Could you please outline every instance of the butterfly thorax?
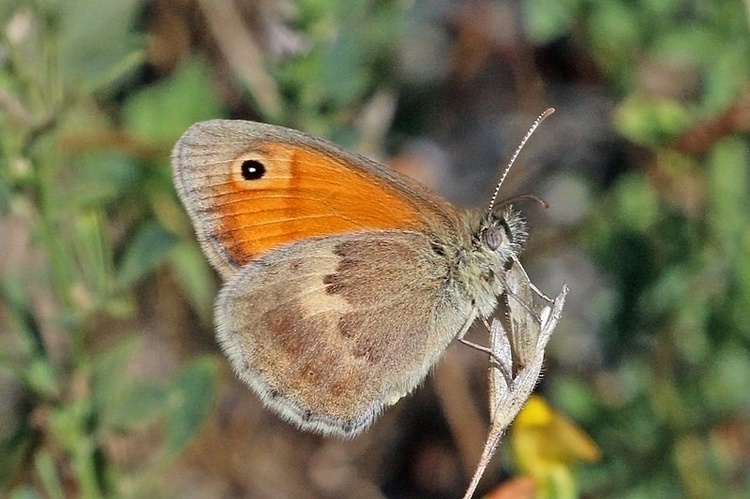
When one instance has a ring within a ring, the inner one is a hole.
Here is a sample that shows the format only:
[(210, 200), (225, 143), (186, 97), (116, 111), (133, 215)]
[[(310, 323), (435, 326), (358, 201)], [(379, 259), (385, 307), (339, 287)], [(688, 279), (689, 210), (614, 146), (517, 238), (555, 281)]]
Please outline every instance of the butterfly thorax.
[(498, 297), (503, 291), (503, 282), (502, 277), (508, 262), (519, 255), (526, 238), (526, 230), (524, 222), (518, 213), (509, 208), (496, 212), (487, 215), (476, 211), (466, 212), (462, 219), (461, 235), (464, 241), (455, 248), (455, 264), (453, 268), (452, 285), (472, 303), (480, 317), (485, 318), (490, 316), (496, 308)]

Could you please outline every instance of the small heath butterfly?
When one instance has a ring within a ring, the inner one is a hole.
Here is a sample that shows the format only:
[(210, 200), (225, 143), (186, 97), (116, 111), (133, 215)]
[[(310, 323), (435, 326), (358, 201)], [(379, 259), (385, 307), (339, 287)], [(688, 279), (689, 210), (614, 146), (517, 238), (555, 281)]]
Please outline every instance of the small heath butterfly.
[[(527, 234), (524, 221), (507, 203), (482, 211), (460, 211), (419, 184), (375, 162), (295, 130), (249, 121), (215, 120), (194, 124), (174, 146), (171, 162), (177, 191), (194, 225), (202, 249), (224, 282), (214, 306), (217, 339), (238, 376), (275, 412), (301, 429), (349, 438), (366, 429), (383, 409), (393, 404), (418, 386), (454, 337), (461, 339), (474, 320), (491, 316), (505, 287), (504, 274), (520, 251)], [(551, 109), (540, 115), (525, 140)]]

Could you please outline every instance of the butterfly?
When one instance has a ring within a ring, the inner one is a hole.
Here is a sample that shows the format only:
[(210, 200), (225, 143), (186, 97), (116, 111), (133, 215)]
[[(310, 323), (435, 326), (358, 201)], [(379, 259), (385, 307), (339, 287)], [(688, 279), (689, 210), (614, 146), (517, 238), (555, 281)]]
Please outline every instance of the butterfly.
[[(214, 305), (217, 340), (239, 378), (258, 395), (266, 406), (303, 430), (344, 437), (359, 435), (382, 412), (418, 386), (454, 338), (462, 338), (474, 321), (491, 316), (504, 290), (504, 274), (518, 256), (527, 236), (524, 220), (509, 204), (492, 201), (490, 210), (460, 210), (416, 182), (369, 159), (293, 129), (250, 121), (214, 120), (193, 124), (175, 144), (171, 158), (175, 188), (192, 222), (205, 255), (224, 281)], [(549, 109), (536, 120), (524, 142), (542, 119), (553, 111)]]

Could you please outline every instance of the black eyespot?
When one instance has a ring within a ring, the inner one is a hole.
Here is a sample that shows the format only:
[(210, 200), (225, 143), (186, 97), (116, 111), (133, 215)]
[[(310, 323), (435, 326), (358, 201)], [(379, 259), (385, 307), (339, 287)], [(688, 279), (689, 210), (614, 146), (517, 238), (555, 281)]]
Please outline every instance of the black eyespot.
[(437, 255), (442, 257), (446, 255), (445, 250), (441, 245), (435, 242), (431, 242), (431, 248), (433, 252)]
[(263, 177), (266, 173), (266, 169), (264, 165), (259, 161), (255, 160), (245, 160), (242, 164), (241, 169), (242, 175), (245, 180), (257, 180)]

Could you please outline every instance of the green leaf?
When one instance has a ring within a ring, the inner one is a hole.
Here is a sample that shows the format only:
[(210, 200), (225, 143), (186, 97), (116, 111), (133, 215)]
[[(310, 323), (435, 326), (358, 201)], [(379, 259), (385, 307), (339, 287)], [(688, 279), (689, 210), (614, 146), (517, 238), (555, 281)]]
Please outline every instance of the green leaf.
[(546, 0), (528, 0), (522, 4), (524, 11), (524, 21), (529, 38), (533, 41), (541, 44), (550, 42), (567, 34), (572, 28), (578, 6), (576, 0), (550, 2)]
[(46, 357), (34, 356), (24, 372), (24, 380), (30, 391), (45, 398), (55, 396), (58, 392), (59, 388), (58, 381), (60, 378), (60, 374)]
[(50, 408), (48, 421), (45, 428), (53, 445), (72, 453), (77, 453), (79, 450), (83, 452), (85, 446), (90, 444), (88, 432), (87, 433), (92, 408), (89, 400), (82, 398), (68, 403), (64, 405), (55, 406)]
[(63, 2), (53, 2), (59, 9), (55, 14), (59, 14), (60, 52), (60, 67), (64, 68), (64, 74), (68, 80), (74, 83), (85, 82), (89, 83), (101, 79), (124, 60), (131, 58), (133, 53), (139, 50), (143, 44), (143, 38), (132, 30), (141, 2), (137, 0), (120, 0), (113, 2), (104, 2), (97, 0), (67, 0)]
[(167, 258), (168, 254), (179, 240), (177, 236), (158, 225), (154, 223), (148, 223), (139, 230), (126, 250), (119, 268), (118, 281), (121, 287), (126, 288), (153, 271)]
[(668, 30), (656, 34), (656, 38), (653, 42), (651, 51), (654, 56), (659, 58), (669, 65), (695, 64), (704, 60), (711, 60), (717, 56), (717, 51), (720, 47), (719, 33), (700, 23), (694, 22), (679, 26), (675, 26)]
[(76, 157), (76, 167), (79, 174), (77, 183), (70, 186), (60, 196), (66, 198), (59, 200), (67, 205), (84, 208), (105, 206), (132, 194), (133, 191), (142, 187), (138, 182), (142, 180), (139, 176), (135, 161), (130, 156), (114, 153), (108, 153), (90, 152)]
[[(350, 104), (363, 95), (364, 91), (372, 77), (368, 72), (369, 67), (365, 64), (368, 54), (362, 40), (358, 38), (358, 33), (348, 30), (342, 30), (334, 42), (324, 51), (320, 66), (318, 77), (326, 100), (330, 100), (330, 104), (336, 108), (343, 107)], [(346, 74), (347, 78), (341, 78), (341, 74)]]
[(151, 422), (162, 412), (167, 409), (166, 388), (156, 382), (128, 382), (111, 397), (106, 406), (102, 408), (102, 425), (119, 430), (126, 430), (142, 426)]
[(188, 300), (203, 322), (208, 325), (211, 321), (213, 301), (216, 293), (216, 288), (213, 274), (199, 248), (194, 244), (183, 241), (177, 245), (171, 253), (171, 262), (177, 280), (183, 292), (187, 296)]
[(708, 67), (705, 78), (704, 106), (706, 110), (714, 112), (735, 104), (747, 87), (750, 76), (750, 44), (737, 42), (733, 43), (725, 43), (719, 46), (715, 53), (709, 58)]
[(711, 361), (711, 368), (707, 370), (706, 377), (701, 379), (702, 398), (707, 408), (720, 413), (731, 413), (738, 408), (745, 407), (750, 403), (750, 392), (747, 388), (750, 381), (750, 355), (745, 347), (739, 345), (730, 345), (715, 352)]
[(621, 102), (614, 115), (614, 123), (617, 129), (626, 137), (634, 142), (644, 145), (652, 145), (665, 142), (681, 133), (691, 123), (691, 117), (684, 105), (672, 100), (631, 96)]
[(216, 378), (216, 365), (210, 358), (205, 357), (194, 361), (183, 368), (169, 390), (170, 409), (167, 425), (165, 448), (168, 453), (176, 454), (186, 446), (197, 433), (213, 403)]
[(191, 125), (195, 122), (223, 116), (221, 104), (212, 90), (214, 85), (204, 64), (196, 59), (182, 65), (169, 79), (149, 87), (132, 96), (124, 105), (124, 115), (126, 128), (151, 142), (172, 144)]
[(134, 353), (139, 343), (138, 336), (132, 335), (110, 349), (98, 355), (92, 367), (92, 401), (95, 412), (103, 413), (119, 396), (123, 389), (123, 376)]
[(591, 12), (589, 20), (589, 34), (592, 44), (592, 51), (600, 65), (608, 71), (615, 73), (632, 70), (631, 62), (643, 49), (641, 41), (647, 28), (643, 24), (643, 20), (639, 18), (637, 8), (625, 2), (617, 1), (595, 2), (591, 7)]
[(21, 346), (23, 352), (26, 356), (43, 358), (47, 356), (46, 347), (40, 325), (31, 308), (31, 302), (22, 284), (23, 278), (20, 274), (4, 276), (0, 281), (0, 299), (5, 305), (10, 315), (9, 320), (12, 329), (19, 333), (17, 337), (22, 341)]
[(739, 138), (727, 138), (713, 147), (707, 159), (708, 180), (707, 184), (711, 200), (707, 208), (707, 215), (713, 234), (713, 240), (730, 254), (739, 256), (743, 238), (746, 237), (750, 210), (750, 183), (747, 179), (747, 170), (750, 159), (747, 142)]
[(41, 479), (44, 489), (50, 498), (55, 499), (64, 499), (63, 491), (63, 486), (53, 458), (47, 450), (42, 450), (36, 454), (35, 467), (38, 475)]

